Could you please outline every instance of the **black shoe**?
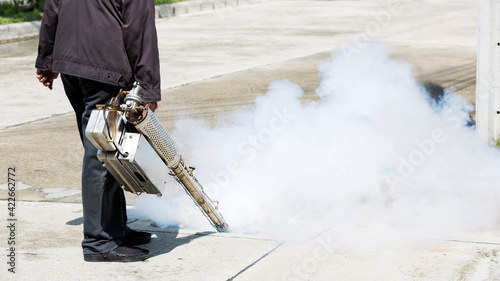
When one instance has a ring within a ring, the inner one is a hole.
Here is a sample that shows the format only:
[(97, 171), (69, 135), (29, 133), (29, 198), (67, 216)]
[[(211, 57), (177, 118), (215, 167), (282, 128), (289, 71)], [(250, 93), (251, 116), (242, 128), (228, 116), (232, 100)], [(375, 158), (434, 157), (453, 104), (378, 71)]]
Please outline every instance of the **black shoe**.
[(130, 245), (140, 245), (149, 243), (151, 240), (151, 233), (136, 231), (131, 229), (128, 235), (120, 239), (123, 243)]
[(100, 253), (84, 254), (84, 260), (90, 262), (97, 262), (101, 261), (106, 262), (127, 262), (142, 261), (148, 258), (149, 251), (144, 249), (126, 245), (122, 245), (106, 253)]

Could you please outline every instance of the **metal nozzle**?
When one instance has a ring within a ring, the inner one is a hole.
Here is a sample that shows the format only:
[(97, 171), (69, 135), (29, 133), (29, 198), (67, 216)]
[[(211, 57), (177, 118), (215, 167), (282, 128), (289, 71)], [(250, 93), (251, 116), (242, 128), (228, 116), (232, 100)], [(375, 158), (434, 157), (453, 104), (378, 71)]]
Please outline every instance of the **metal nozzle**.
[(125, 100), (125, 104), (121, 105), (121, 107), (124, 111), (131, 112), (137, 112), (137, 110), (139, 110), (141, 105), (145, 108), (146, 104), (142, 99), (142, 98), (139, 93), (143, 89), (141, 85), (137, 82), (135, 82), (133, 87), (129, 94), (126, 95)]

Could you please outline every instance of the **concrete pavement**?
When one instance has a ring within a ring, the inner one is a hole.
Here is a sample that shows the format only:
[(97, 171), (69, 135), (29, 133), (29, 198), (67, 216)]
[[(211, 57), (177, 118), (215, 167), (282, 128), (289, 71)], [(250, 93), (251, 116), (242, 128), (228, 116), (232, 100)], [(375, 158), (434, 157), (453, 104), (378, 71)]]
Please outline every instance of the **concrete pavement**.
[[(499, 230), (494, 228), (473, 232), (457, 232), (447, 238), (409, 231), (391, 235), (340, 228), (312, 229), (309, 236), (300, 239), (282, 240), (255, 234), (241, 233), (215, 233), (210, 231), (182, 228), (158, 228), (150, 221), (134, 216), (134, 209), (130, 211), (131, 227), (155, 233), (150, 246), (151, 258), (145, 262), (129, 264), (84, 263), (79, 245), (82, 229), (79, 178), (82, 151), (69, 104), (66, 100), (59, 80), (51, 93), (33, 79), (35, 50), (24, 54), (1, 58), (0, 82), (3, 86), (1, 97), (5, 104), (0, 114), (0, 170), (5, 171), (14, 166), (17, 187), (15, 212), (16, 274), (8, 273), (9, 227), (1, 227), (0, 237), (6, 237), (0, 244), (4, 252), (0, 274), (2, 280), (91, 280), (100, 279), (123, 280), (328, 280), (500, 280), (500, 271), (497, 267), (500, 245)], [(413, 63), (419, 71), (418, 79), (437, 83), (445, 88), (453, 86), (469, 101), (474, 102), (475, 77), (476, 9), (471, 1), (280, 1), (157, 20), (164, 98), (157, 113), (166, 130), (173, 130), (173, 121), (184, 116), (201, 117), (214, 124), (218, 112), (252, 107), (256, 97), (265, 93), (270, 81), (286, 78), (299, 84), (306, 93), (303, 100), (316, 99), (314, 91), (318, 86), (317, 63), (327, 58), (332, 50), (347, 42), (356, 42), (360, 39), (379, 40), (394, 45), (394, 55)], [(380, 247), (376, 245), (350, 248), (334, 244), (338, 237), (357, 236), (356, 241), (390, 240)], [(1, 222), (8, 226), (7, 171), (0, 182)], [(127, 194), (129, 202), (136, 200), (136, 195)]]
[[(339, 42), (356, 42), (360, 40), (380, 40), (399, 46), (412, 46), (423, 50), (448, 48), (447, 52), (443, 51), (444, 56), (461, 56), (463, 60), (461, 65), (469, 63), (476, 53), (472, 50), (476, 41), (474, 24), (476, 15), (474, 5), (468, 9), (463, 9), (464, 3), (436, 3), (427, 5), (423, 2), (395, 2), (335, 1), (325, 9), (322, 2), (311, 1), (303, 5), (299, 2), (292, 1), (285, 4), (276, 3), (258, 4), (181, 16), (157, 21), (161, 59), (162, 89), (165, 90), (202, 80), (235, 72), (324, 52), (329, 52), (337, 46)], [(50, 92), (37, 87), (37, 81), (33, 78), (33, 59), (36, 47), (28, 54), (11, 57), (0, 58), (0, 63), (4, 66), (0, 78), (4, 90), (2, 95), (11, 96), (6, 101), (6, 108), (0, 113), (1, 119), (0, 129), (68, 113), (71, 109), (63, 93), (61, 84), (56, 84), (54, 91)], [(438, 64), (443, 57), (438, 56), (429, 64)], [(471, 50), (469, 57), (460, 54), (467, 49)], [(14, 106), (22, 104), (22, 108)], [(23, 94), (9, 94), (18, 92)]]
[[(83, 261), (79, 244), (81, 240), (81, 204), (42, 202), (21, 202), (17, 205), (18, 215), (16, 240), (18, 245), (15, 274), (8, 272), (5, 263), (2, 267), (2, 280), (94, 280), (98, 279), (117, 280), (325, 280), (498, 280), (500, 274), (496, 265), (499, 261), (498, 252), (500, 243), (499, 232), (458, 234), (452, 239), (441, 240), (429, 237), (408, 235), (390, 237), (390, 243), (382, 247), (373, 246), (366, 249), (344, 250), (333, 242), (338, 237), (349, 235), (363, 241), (372, 241), (384, 236), (374, 233), (353, 232), (340, 229), (330, 229), (301, 241), (280, 241), (261, 236), (235, 233), (216, 233), (208, 231), (197, 232), (187, 229), (159, 228), (152, 226), (150, 221), (140, 220), (129, 223), (132, 228), (150, 231), (154, 234), (151, 244), (145, 247), (150, 250), (150, 259), (144, 262), (126, 264), (120, 263), (87, 263)], [(3, 229), (1, 237), (8, 237)], [(2, 257), (7, 260), (6, 253)]]

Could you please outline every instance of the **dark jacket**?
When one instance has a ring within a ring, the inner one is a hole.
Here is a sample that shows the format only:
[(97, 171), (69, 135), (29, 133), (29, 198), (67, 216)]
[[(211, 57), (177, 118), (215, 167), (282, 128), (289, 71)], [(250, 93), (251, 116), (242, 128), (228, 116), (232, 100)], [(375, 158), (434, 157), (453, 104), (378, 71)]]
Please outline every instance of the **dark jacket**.
[(160, 76), (158, 46), (155, 22), (154, 0), (46, 0), (44, 13), (41, 26), (36, 68), (43, 70), (49, 69), (53, 60), (53, 71), (89, 79), (126, 88), (130, 86), (134, 81), (138, 81), (145, 89), (141, 92), (145, 102), (154, 102), (160, 100)]

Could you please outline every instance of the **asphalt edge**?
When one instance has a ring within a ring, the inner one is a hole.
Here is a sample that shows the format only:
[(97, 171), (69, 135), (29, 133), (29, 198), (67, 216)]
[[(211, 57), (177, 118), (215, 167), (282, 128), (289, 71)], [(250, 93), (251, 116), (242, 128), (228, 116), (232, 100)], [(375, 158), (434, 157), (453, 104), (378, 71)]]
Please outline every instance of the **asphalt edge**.
[[(155, 6), (155, 18), (165, 18), (174, 17), (179, 15), (196, 13), (213, 10), (217, 10), (236, 7), (246, 5), (278, 1), (280, 0), (194, 0), (190, 1), (179, 2), (170, 4), (158, 5)], [(4, 25), (0, 25), (0, 44), (25, 40), (33, 38), (38, 36), (41, 24), (41, 20), (37, 21), (34, 21)]]

